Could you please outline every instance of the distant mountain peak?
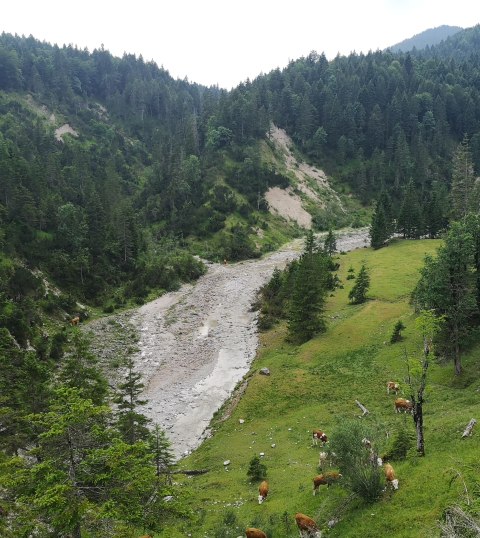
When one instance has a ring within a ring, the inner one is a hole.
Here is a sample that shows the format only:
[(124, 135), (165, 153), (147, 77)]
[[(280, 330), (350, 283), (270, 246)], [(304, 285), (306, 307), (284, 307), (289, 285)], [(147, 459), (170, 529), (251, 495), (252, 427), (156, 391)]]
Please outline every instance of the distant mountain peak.
[(426, 30), (388, 48), (393, 52), (406, 52), (415, 48), (419, 50), (423, 49), (428, 46), (434, 46), (445, 40), (449, 37), (463, 30), (463, 27), (443, 25), (438, 27)]

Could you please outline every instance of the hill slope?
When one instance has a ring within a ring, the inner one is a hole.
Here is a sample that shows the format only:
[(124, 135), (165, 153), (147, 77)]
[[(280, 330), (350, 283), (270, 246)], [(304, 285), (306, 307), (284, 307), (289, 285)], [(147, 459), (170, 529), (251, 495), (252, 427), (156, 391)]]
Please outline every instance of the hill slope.
[[(191, 528), (187, 523), (176, 529), (170, 528), (162, 535), (173, 538), (192, 531), (198, 536), (239, 536), (247, 525), (261, 527), (269, 538), (297, 536), (293, 516), (298, 510), (313, 517), (325, 528), (331, 519), (340, 520), (329, 532), (329, 536), (382, 538), (386, 536), (412, 538), (437, 535), (437, 523), (446, 507), (464, 500), (463, 479), (469, 492), (480, 482), (477, 458), (480, 446), (478, 433), (465, 440), (460, 439), (463, 428), (477, 412), (479, 373), (476, 347), (466, 359), (467, 370), (461, 380), (454, 380), (451, 365), (432, 364), (429, 374), (427, 402), (425, 408), (426, 458), (418, 459), (413, 448), (405, 460), (392, 461), (400, 482), (399, 490), (370, 505), (352, 497), (339, 486), (323, 490), (317, 497), (312, 497), (312, 479), (318, 472), (319, 449), (311, 447), (311, 430), (319, 427), (327, 432), (332, 440), (339, 425), (362, 414), (354, 403), (357, 398), (371, 413), (361, 421), (375, 432), (375, 441), (380, 452), (386, 452), (400, 427), (413, 434), (413, 421), (409, 415), (396, 415), (393, 410), (393, 396), (385, 393), (386, 380), (398, 380), (406, 397), (404, 348), (411, 357), (421, 353), (421, 340), (414, 328), (414, 316), (408, 303), (409, 292), (416, 282), (425, 253), (434, 253), (439, 241), (400, 241), (382, 250), (361, 249), (339, 257), (341, 278), (346, 287), (330, 299), (328, 309), (329, 328), (325, 334), (300, 347), (285, 344), (283, 328), (266, 333), (245, 394), (229, 419), (222, 421), (221, 411), (214, 426), (215, 435), (181, 464), (184, 469), (210, 469), (207, 474), (181, 481), (191, 494), (198, 519)], [(352, 281), (345, 281), (350, 265), (357, 270), (364, 259), (371, 269), (372, 281), (369, 301), (365, 305), (349, 306), (347, 296)], [(271, 491), (266, 502), (259, 507), (256, 500), (258, 484), (249, 482), (246, 475), (251, 457), (264, 453), (262, 460), (266, 467)], [(403, 343), (388, 344), (394, 324), (400, 318), (407, 327)], [(260, 367), (269, 367), (271, 376), (257, 375)]]
[(434, 46), (451, 36), (463, 30), (463, 28), (455, 26), (442, 25), (442, 26), (426, 30), (400, 42), (387, 48), (393, 52), (406, 52), (410, 51), (414, 48), (420, 50), (428, 46)]

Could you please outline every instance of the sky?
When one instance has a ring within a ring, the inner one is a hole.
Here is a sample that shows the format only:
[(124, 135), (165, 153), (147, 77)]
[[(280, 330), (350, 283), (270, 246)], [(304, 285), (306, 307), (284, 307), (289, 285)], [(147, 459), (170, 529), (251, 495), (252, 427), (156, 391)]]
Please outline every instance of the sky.
[(92, 51), (102, 45), (114, 55), (121, 57), (124, 53), (142, 55), (145, 61), (153, 61), (167, 70), (174, 77), (209, 86), (214, 85), (229, 89), (246, 80), (288, 65), (289, 61), (307, 55), (314, 50), (332, 60), (338, 53), (345, 55), (386, 48), (430, 28), (446, 25), (468, 28), (480, 23), (480, 0), (199, 0), (76, 0), (11, 0), (1, 4), (0, 31), (33, 37), (59, 46), (71, 44)]

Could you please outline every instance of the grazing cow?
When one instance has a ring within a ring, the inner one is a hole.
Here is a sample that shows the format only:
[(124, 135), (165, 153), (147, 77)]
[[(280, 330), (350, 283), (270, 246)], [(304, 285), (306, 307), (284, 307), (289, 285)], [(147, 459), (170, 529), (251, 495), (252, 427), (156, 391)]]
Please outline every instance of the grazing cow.
[(413, 406), (412, 402), (407, 399), (401, 398), (397, 398), (394, 403), (395, 412), (399, 413), (402, 412), (406, 412), (413, 413)]
[(267, 538), (267, 535), (262, 531), (256, 528), (247, 528), (245, 532), (246, 534), (246, 538)]
[(327, 485), (328, 488), (329, 486), (341, 478), (343, 476), (339, 472), (335, 471), (329, 471), (322, 474), (316, 476), (313, 480), (313, 495), (315, 496), (318, 490), (321, 485)]
[(80, 321), (80, 320), (79, 316), (77, 316), (75, 317), (70, 320), (70, 324), (73, 326), (77, 325)]
[(258, 503), (261, 504), (264, 502), (268, 494), (269, 489), (269, 485), (267, 481), (263, 481), (259, 486), (259, 490)]
[(300, 533), (300, 538), (321, 538), (321, 533), (318, 528), (316, 522), (311, 518), (301, 513), (297, 513), (295, 516), (296, 523)]
[(397, 394), (400, 389), (399, 385), (397, 382), (389, 381), (387, 383), (387, 394), (391, 393), (389, 392), (391, 391)]
[(388, 463), (387, 462), (384, 466), (384, 469), (385, 475), (387, 482), (387, 487), (390, 483), (394, 489), (397, 490), (398, 488), (398, 480), (395, 476), (395, 472), (392, 466)]
[(318, 445), (318, 443), (319, 439), (322, 443), (322, 445), (325, 445), (328, 441), (327, 435), (322, 431), (320, 430), (313, 430), (312, 435), (313, 445)]

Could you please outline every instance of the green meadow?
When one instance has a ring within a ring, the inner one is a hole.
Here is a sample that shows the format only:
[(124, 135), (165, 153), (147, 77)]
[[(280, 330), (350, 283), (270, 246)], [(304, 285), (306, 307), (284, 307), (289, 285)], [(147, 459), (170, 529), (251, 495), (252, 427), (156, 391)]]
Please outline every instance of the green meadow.
[[(394, 414), (394, 395), (386, 393), (386, 381), (398, 381), (407, 399), (405, 354), (421, 357), (421, 338), (414, 326), (415, 315), (409, 302), (410, 294), (417, 281), (425, 254), (433, 254), (440, 244), (440, 240), (398, 241), (378, 251), (366, 248), (337, 256), (343, 289), (339, 289), (329, 298), (326, 311), (328, 330), (300, 347), (285, 343), (285, 328), (280, 326), (262, 335), (257, 357), (248, 376), (248, 387), (236, 406), (228, 401), (211, 422), (214, 433), (195, 453), (181, 461), (179, 469), (209, 469), (201, 476), (174, 475), (192, 510), (192, 519), (166, 529), (161, 536), (171, 538), (183, 536), (218, 538), (244, 536), (245, 526), (260, 527), (269, 538), (298, 536), (294, 518), (296, 511), (313, 517), (329, 537), (409, 538), (439, 536), (438, 523), (447, 507), (468, 502), (480, 508), (480, 430), (474, 428), (472, 437), (461, 439), (462, 432), (471, 418), (480, 418), (480, 344), (473, 346), (463, 357), (464, 372), (460, 379), (454, 378), (452, 365), (432, 361), (429, 371), (424, 412), (426, 457), (418, 458), (413, 447), (403, 461), (391, 461), (399, 480), (399, 491), (387, 491), (381, 499), (371, 505), (354, 496), (339, 483), (312, 496), (312, 479), (317, 473), (320, 447), (312, 447), (311, 429), (321, 429), (331, 437), (338, 425), (347, 420), (365, 421), (377, 432), (375, 440), (380, 453), (386, 450), (395, 431), (403, 424), (414, 435), (414, 425), (411, 415)], [(366, 304), (354, 306), (348, 305), (348, 293), (355, 281), (346, 279), (350, 266), (357, 275), (362, 262), (370, 268), (371, 284)], [(271, 491), (262, 506), (257, 503), (258, 482), (250, 482), (247, 475), (250, 460), (262, 452)], [(389, 344), (393, 328), (398, 319), (406, 325), (401, 342)], [(363, 418), (355, 400), (367, 407), (369, 414)], [(261, 367), (268, 367), (272, 375), (264, 376), (257, 373)], [(338, 518), (338, 523), (330, 529), (327, 523)]]

